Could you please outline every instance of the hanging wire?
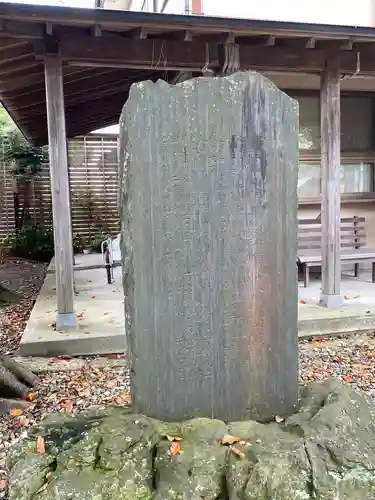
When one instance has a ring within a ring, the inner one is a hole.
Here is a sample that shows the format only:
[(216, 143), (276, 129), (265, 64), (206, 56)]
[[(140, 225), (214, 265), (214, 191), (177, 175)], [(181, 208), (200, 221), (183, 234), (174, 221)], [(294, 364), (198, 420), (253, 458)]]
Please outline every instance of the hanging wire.
[(165, 40), (164, 39), (161, 43), (160, 52), (157, 60), (155, 62), (155, 41), (153, 41), (152, 48), (152, 56), (151, 69), (157, 69), (160, 67), (164, 67), (164, 69), (167, 65), (167, 48)]
[(213, 74), (213, 70), (209, 68), (210, 60), (210, 55), (209, 44), (210, 43), (206, 42), (205, 47), (206, 56), (205, 65), (203, 66), (202, 71), (203, 76), (212, 76)]

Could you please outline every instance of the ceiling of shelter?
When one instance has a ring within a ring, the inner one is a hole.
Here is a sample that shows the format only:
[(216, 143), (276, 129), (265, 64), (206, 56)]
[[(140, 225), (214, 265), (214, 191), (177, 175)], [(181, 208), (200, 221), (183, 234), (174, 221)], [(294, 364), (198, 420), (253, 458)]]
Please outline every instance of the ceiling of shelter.
[[(209, 68), (215, 73), (239, 69), (253, 69), (270, 74), (272, 79), (282, 87), (289, 85), (301, 88), (319, 88), (319, 74), (329, 56), (339, 57), (343, 76), (343, 89), (375, 91), (375, 29), (276, 22), (142, 13), (4, 3), (0, 3), (0, 96), (3, 103), (26, 136), (36, 144), (47, 143), (46, 101), (44, 78), (44, 58), (46, 54), (57, 53), (62, 57), (64, 73), (64, 92), (67, 135), (71, 137), (111, 125), (117, 122), (132, 83), (147, 79), (155, 80), (163, 78), (174, 83), (179, 74), (188, 72), (193, 75), (201, 75), (203, 68)], [(292, 84), (290, 72), (297, 73)]]

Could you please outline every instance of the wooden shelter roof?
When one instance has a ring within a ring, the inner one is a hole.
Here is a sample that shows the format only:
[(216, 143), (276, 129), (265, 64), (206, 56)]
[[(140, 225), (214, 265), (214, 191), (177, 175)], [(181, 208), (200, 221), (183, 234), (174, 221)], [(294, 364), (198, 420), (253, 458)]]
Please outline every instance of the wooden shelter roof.
[(349, 77), (358, 74), (375, 75), (375, 28), (322, 25), (196, 16), (190, 16), (62, 7), (4, 3), (0, 3), (0, 96), (4, 105), (25, 135), (36, 144), (47, 143), (47, 128), (43, 55), (58, 52), (63, 60), (67, 136), (71, 137), (116, 123), (132, 83), (142, 80), (164, 78), (171, 81), (181, 72), (187, 71), (199, 75), (205, 66), (217, 72), (226, 64), (227, 46), (237, 43), (240, 69), (294, 71), (317, 73), (323, 69), (328, 55), (333, 53), (340, 57), (341, 73)]

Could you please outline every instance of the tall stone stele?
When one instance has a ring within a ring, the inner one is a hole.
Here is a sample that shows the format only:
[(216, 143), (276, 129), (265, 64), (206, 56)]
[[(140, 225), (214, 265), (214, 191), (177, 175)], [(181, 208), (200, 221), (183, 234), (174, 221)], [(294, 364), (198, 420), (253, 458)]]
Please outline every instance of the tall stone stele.
[(297, 403), (298, 381), (296, 252), (298, 143), (298, 108), (295, 102), (264, 77), (251, 71), (220, 78), (198, 78), (175, 85), (148, 81), (133, 85), (120, 119), (121, 203), (123, 274), (127, 343), (132, 365), (132, 388), (135, 411), (166, 420), (180, 420), (192, 417), (212, 417), (230, 421), (248, 419), (265, 420), (292, 413)]

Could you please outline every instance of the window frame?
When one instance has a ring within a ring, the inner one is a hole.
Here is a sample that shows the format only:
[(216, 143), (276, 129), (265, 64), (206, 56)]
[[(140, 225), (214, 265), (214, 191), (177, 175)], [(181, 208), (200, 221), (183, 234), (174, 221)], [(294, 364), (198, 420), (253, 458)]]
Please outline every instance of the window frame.
[[(345, 193), (341, 194), (341, 201), (375, 201), (375, 152), (367, 153), (359, 152), (353, 153), (341, 153), (341, 165), (349, 164), (362, 163), (372, 164), (372, 191), (361, 193)], [(320, 152), (308, 152), (308, 153), (300, 151), (300, 155), (299, 162), (308, 163), (314, 165), (321, 165), (321, 156)], [(320, 196), (308, 197), (302, 197), (298, 199), (299, 204), (321, 203), (321, 196)]]
[[(361, 193), (345, 193), (341, 194), (341, 202), (375, 202), (375, 136), (374, 141), (373, 150), (369, 151), (341, 151), (341, 164), (348, 164), (363, 163), (372, 164), (373, 168), (372, 177), (372, 191)], [(308, 163), (314, 165), (321, 165), (321, 154), (320, 150), (299, 150), (299, 162)], [(373, 127), (375, 131), (375, 92), (370, 92), (343, 91), (340, 98), (347, 97), (365, 97), (373, 99)], [(298, 89), (294, 90), (290, 89), (285, 92), (293, 98), (298, 98), (298, 96), (319, 96), (320, 92), (316, 90), (304, 90)], [(298, 205), (321, 204), (321, 195), (310, 197), (298, 197)]]

